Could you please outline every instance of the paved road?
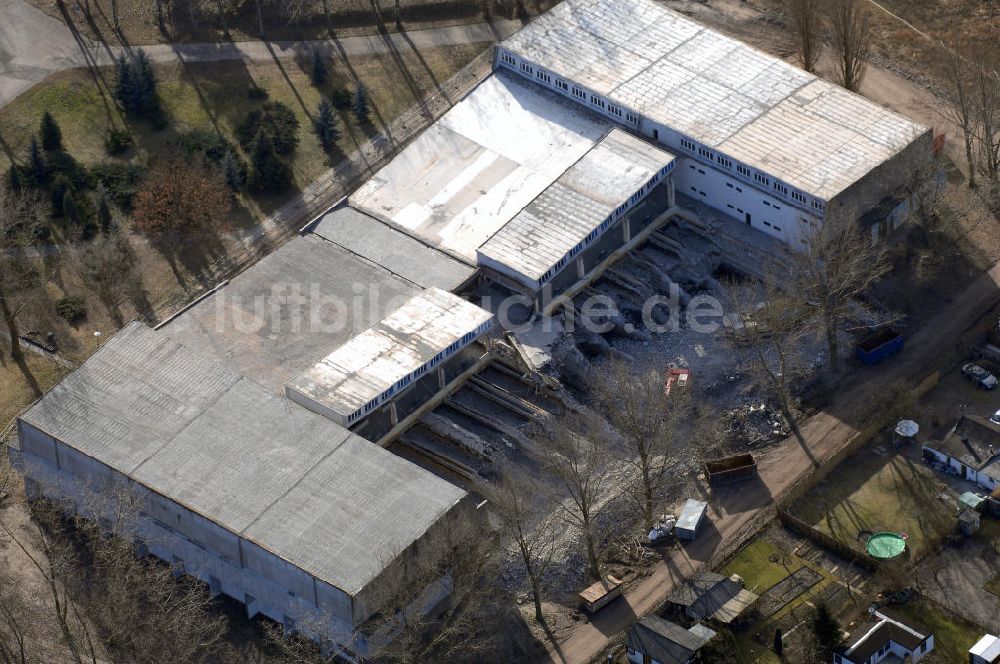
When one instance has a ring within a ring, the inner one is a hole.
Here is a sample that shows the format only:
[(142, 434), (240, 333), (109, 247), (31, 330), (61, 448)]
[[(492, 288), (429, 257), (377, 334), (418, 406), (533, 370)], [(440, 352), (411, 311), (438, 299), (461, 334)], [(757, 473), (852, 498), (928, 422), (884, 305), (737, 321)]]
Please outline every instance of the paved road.
[(0, 0), (0, 106), (4, 106), (19, 94), (58, 69), (79, 66), (82, 56), (79, 46), (68, 28), (61, 22), (45, 14), (22, 0)]
[[(78, 40), (64, 23), (43, 13), (23, 0), (0, 0), (0, 107), (5, 106), (17, 96), (55, 71), (63, 69), (96, 65), (110, 65), (124, 49), (95, 44), (84, 38)], [(351, 36), (336, 40), (261, 42), (161, 44), (142, 47), (154, 62), (169, 63), (181, 59), (191, 62), (208, 62), (237, 59), (250, 60), (267, 60), (273, 57), (289, 57), (302, 50), (316, 47), (350, 56), (385, 53), (396, 50), (402, 53), (439, 47), (495, 41), (509, 36), (521, 26), (520, 21), (500, 20), (492, 24), (480, 23), (433, 28), (386, 35)]]
[(549, 645), (552, 661), (586, 664), (604, 652), (610, 638), (628, 628), (634, 620), (655, 610), (679, 581), (697, 571), (728, 543), (736, 541), (747, 527), (773, 507), (773, 501), (813, 468), (813, 459), (823, 460), (843, 448), (857, 432), (857, 421), (845, 421), (842, 416), (866, 412), (871, 396), (898, 381), (913, 387), (935, 369), (947, 369), (942, 364), (957, 360), (952, 351), (966, 347), (969, 340), (962, 338), (987, 314), (1000, 304), (1000, 267), (999, 263), (984, 273), (909, 339), (905, 353), (876, 370), (861, 370), (824, 411), (808, 419), (802, 426), (807, 448), (790, 437), (759, 459), (760, 484), (749, 487), (736, 487), (717, 492), (710, 502), (710, 523), (697, 540), (685, 547), (674, 550), (655, 568), (653, 573), (630, 588), (624, 598), (606, 607), (592, 623), (580, 625), (559, 647), (558, 653)]

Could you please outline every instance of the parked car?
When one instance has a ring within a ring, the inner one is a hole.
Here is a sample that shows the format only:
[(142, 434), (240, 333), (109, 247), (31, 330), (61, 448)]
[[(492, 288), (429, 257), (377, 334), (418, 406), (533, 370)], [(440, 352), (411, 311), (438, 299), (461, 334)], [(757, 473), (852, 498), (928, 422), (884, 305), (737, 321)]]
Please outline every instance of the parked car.
[(971, 363), (967, 363), (961, 367), (962, 374), (978, 386), (984, 389), (991, 390), (997, 387), (998, 381), (996, 377), (989, 371), (977, 364)]
[(991, 422), (995, 423), (996, 424), (1000, 424), (1000, 410), (998, 410), (989, 418)]

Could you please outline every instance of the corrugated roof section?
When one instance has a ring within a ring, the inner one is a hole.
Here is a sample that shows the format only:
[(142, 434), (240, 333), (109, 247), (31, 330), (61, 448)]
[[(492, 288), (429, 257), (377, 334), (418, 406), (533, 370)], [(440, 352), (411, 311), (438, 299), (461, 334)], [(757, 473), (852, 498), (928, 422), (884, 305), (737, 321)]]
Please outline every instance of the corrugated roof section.
[(649, 0), (567, 0), (502, 43), (503, 47), (571, 81), (581, 84), (651, 119), (821, 199), (829, 200), (927, 131), (924, 127), (743, 43), (719, 34)]
[(539, 280), (565, 256), (597, 228), (621, 205), (674, 160), (673, 156), (649, 143), (618, 129), (612, 129), (607, 136), (532, 201), (478, 250), (478, 255), (492, 260), (522, 275), (527, 286)]
[(492, 319), (491, 313), (461, 298), (436, 288), (429, 288), (410, 299), (371, 328), (363, 331), (286, 385), (286, 390), (290, 396), (307, 407), (318, 406), (317, 412), (333, 412), (346, 418), (414, 372), (450, 346)]

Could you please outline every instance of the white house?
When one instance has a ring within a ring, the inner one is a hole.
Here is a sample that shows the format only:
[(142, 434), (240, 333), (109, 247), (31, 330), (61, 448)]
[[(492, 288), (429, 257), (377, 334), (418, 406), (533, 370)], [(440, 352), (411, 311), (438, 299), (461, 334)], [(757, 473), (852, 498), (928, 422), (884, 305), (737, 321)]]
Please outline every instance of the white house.
[(846, 644), (837, 649), (833, 658), (834, 664), (877, 664), (893, 656), (901, 660), (916, 664), (934, 649), (934, 636), (930, 631), (885, 610), (879, 610), (872, 615), (873, 620), (860, 625), (849, 635)]
[(943, 465), (951, 472), (990, 491), (1000, 485), (1000, 426), (986, 418), (975, 415), (963, 415), (949, 433), (940, 441), (931, 441), (924, 444), (923, 449), (924, 458)]

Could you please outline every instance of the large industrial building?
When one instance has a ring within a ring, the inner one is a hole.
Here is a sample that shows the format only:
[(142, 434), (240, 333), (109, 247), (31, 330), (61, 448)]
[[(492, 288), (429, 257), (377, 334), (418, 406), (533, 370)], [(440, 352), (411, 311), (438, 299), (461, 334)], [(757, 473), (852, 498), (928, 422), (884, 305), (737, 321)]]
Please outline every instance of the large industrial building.
[[(929, 130), (770, 56), (713, 32), (649, 0), (567, 0), (496, 48), (494, 72), (338, 206), (310, 224), (302, 234), (152, 330), (135, 323), (124, 329), (19, 419), (16, 458), (32, 494), (70, 500), (90, 518), (104, 518), (90, 498), (107, 486), (132, 490), (145, 499), (139, 533), (150, 552), (258, 612), (334, 645), (348, 659), (364, 658), (372, 649), (360, 630), (413, 561), (433, 560), (472, 512), (465, 492), (382, 447), (488, 363), (496, 316), (470, 299), (477, 286), (528, 295), (538, 307), (555, 294), (579, 292), (607, 264), (671, 220), (693, 218), (685, 206), (695, 201), (797, 248), (823, 223), (837, 216), (857, 220), (873, 208), (887, 211), (870, 225), (873, 241), (906, 218), (906, 200), (896, 198), (910, 158), (931, 147)], [(429, 586), (421, 602), (429, 606), (448, 591), (447, 575)]]
[[(677, 190), (794, 246), (805, 243), (816, 225), (844, 207), (844, 215), (855, 219), (880, 203), (912, 174), (913, 158), (931, 149), (931, 131), (862, 97), (688, 19), (649, 0), (567, 0), (497, 47), (496, 64), (663, 145), (683, 161), (675, 175)], [(885, 228), (874, 227), (875, 237), (906, 217), (905, 201), (898, 201)]]

